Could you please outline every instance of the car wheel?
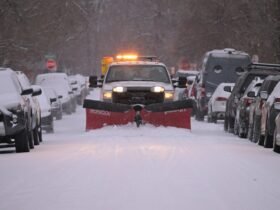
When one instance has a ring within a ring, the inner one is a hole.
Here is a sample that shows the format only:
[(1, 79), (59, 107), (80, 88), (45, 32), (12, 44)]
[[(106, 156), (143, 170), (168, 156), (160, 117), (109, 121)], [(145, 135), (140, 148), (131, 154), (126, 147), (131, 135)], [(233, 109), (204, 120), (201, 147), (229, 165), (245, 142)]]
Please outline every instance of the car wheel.
[(234, 133), (234, 125), (235, 119), (233, 117), (229, 117), (228, 120), (228, 132), (230, 133)]
[(253, 125), (253, 137), (252, 141), (256, 143), (259, 142), (260, 136), (260, 129), (259, 122), (256, 118)]
[(233, 132), (235, 135), (239, 135), (239, 128), (238, 123), (235, 119)]
[(203, 121), (204, 120), (204, 116), (202, 112), (198, 109), (196, 113), (196, 120), (199, 121)]
[(272, 148), (273, 146), (273, 137), (274, 136), (270, 135), (269, 134), (266, 130), (266, 134), (264, 140), (264, 147), (267, 148)]
[(264, 141), (265, 137), (264, 135), (260, 135), (258, 143), (258, 145), (263, 146), (264, 145)]
[(34, 141), (33, 134), (32, 130), (28, 132), (29, 147), (30, 149), (34, 149)]
[(39, 145), (40, 143), (39, 135), (38, 126), (36, 126), (36, 127), (33, 131), (34, 145)]
[(225, 116), (224, 123), (224, 131), (227, 132), (228, 132), (228, 118), (229, 117)]
[(16, 151), (17, 153), (28, 152), (30, 151), (29, 142), (28, 133), (27, 129), (25, 129), (19, 133), (15, 136), (15, 145)]
[(278, 144), (277, 146), (276, 140), (277, 132), (275, 128), (273, 139), (273, 151), (277, 153), (280, 153), (280, 147)]

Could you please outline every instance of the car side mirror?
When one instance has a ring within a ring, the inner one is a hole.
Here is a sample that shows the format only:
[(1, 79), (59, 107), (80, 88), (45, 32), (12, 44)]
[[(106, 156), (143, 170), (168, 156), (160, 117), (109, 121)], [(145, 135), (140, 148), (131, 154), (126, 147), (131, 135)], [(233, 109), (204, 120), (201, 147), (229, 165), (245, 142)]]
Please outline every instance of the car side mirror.
[(42, 94), (42, 92), (41, 88), (31, 88), (33, 89), (32, 96), (38, 96)]
[(266, 100), (267, 100), (268, 96), (268, 95), (267, 91), (261, 91), (260, 94), (261, 99)]
[(227, 92), (231, 93), (232, 91), (231, 86), (224, 86), (224, 91)]
[(29, 95), (33, 93), (33, 90), (34, 89), (31, 88), (23, 90), (21, 94), (22, 96), (27, 95)]
[(188, 80), (187, 83), (188, 85), (192, 85), (194, 81), (192, 80)]
[(250, 91), (247, 93), (247, 97), (253, 98), (257, 96), (256, 95), (254, 91)]
[(55, 98), (51, 98), (50, 101), (52, 103), (57, 101), (57, 99)]
[[(89, 79), (89, 87), (94, 88), (98, 87), (102, 87), (102, 85), (99, 85), (98, 82), (103, 82), (103, 81), (102, 77), (101, 80), (98, 80), (97, 76), (90, 76)], [(104, 79), (104, 76), (103, 77)]]

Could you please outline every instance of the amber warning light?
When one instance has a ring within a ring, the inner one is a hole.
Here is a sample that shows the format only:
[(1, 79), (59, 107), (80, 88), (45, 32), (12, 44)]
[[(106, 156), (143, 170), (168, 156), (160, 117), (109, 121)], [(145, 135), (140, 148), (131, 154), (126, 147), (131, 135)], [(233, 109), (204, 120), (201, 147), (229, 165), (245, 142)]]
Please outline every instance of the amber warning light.
[(125, 60), (123, 61), (130, 60), (137, 60), (138, 59), (138, 55), (132, 54), (125, 54), (123, 55), (117, 55), (116, 58), (118, 60)]

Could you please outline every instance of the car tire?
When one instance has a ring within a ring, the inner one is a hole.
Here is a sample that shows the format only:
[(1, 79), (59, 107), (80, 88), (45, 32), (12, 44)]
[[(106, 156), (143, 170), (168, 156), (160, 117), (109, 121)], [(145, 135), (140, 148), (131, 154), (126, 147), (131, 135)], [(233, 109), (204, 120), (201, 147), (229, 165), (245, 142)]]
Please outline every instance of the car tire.
[(260, 136), (260, 129), (259, 122), (256, 118), (253, 125), (253, 136), (252, 141), (255, 143), (259, 142)]
[(258, 145), (263, 146), (264, 146), (264, 142), (265, 136), (264, 135), (260, 135), (258, 143)]
[(227, 132), (228, 132), (228, 118), (229, 117), (225, 116), (224, 123), (224, 131)]
[(228, 132), (230, 133), (234, 133), (234, 125), (235, 119), (231, 117), (229, 117), (228, 120)]
[(34, 141), (33, 134), (32, 130), (28, 132), (29, 147), (30, 149), (34, 149)]
[(276, 144), (276, 140), (277, 132), (275, 128), (273, 139), (273, 151), (277, 153), (280, 153), (280, 146)]
[(40, 144), (39, 134), (38, 127), (37, 125), (36, 127), (33, 131), (34, 145), (36, 145), (36, 146)]
[(269, 134), (266, 130), (266, 134), (264, 140), (264, 147), (267, 148), (272, 148), (273, 146), (273, 137), (274, 136), (270, 135)]
[(204, 116), (202, 112), (198, 109), (196, 113), (196, 120), (199, 121), (204, 121)]
[(15, 143), (16, 153), (29, 152), (30, 150), (29, 144), (28, 131), (25, 129), (16, 135), (15, 136)]

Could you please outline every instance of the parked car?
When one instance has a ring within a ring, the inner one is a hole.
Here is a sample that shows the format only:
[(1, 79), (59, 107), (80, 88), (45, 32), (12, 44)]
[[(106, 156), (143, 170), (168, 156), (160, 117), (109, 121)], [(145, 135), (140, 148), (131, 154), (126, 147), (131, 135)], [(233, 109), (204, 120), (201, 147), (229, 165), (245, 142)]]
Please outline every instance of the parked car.
[(79, 86), (80, 92), (80, 93), (77, 97), (77, 103), (78, 105), (82, 105), (84, 100), (88, 94), (88, 90), (86, 82), (86, 78), (83, 76), (79, 74), (75, 75)]
[(33, 144), (33, 139), (30, 138), (31, 134), (31, 110), (30, 101), (27, 95), (30, 95), (34, 92), (32, 88), (24, 89), (21, 86), (19, 82), (16, 74), (13, 70), (5, 68), (0, 68), (0, 143), (3, 144), (4, 143), (10, 146), (14, 144), (17, 152), (29, 152)]
[[(30, 102), (31, 108), (32, 108), (31, 113), (31, 125), (29, 126), (31, 130), (30, 131), (29, 133), (31, 134), (29, 138), (33, 139), (34, 141), (34, 145), (39, 145), (42, 140), (41, 121), (41, 112), (39, 103), (36, 96), (32, 95), (28, 95), (26, 96)], [(17, 76), (21, 86), (22, 86), (23, 89), (28, 89), (32, 88), (31, 84), (29, 80), (26, 75), (22, 72), (21, 71), (17, 71)], [(40, 91), (39, 88), (38, 91)]]
[(203, 59), (202, 65), (200, 73), (201, 75), (198, 82), (199, 82), (196, 88), (196, 98), (197, 106), (196, 119), (200, 121), (204, 119), (204, 116), (208, 114), (207, 108), (208, 110), (208, 102), (212, 95), (215, 90), (220, 83), (235, 83), (238, 77), (244, 73), (244, 68), (250, 64), (250, 57), (247, 53), (234, 50), (235, 49), (226, 49), (222, 50), (214, 50), (206, 53)]
[(208, 105), (208, 122), (212, 122), (216, 123), (218, 119), (224, 119), (226, 104), (227, 99), (229, 98), (230, 94), (229, 92), (224, 91), (225, 87), (231, 88), (231, 90), (234, 86), (234, 83), (221, 83), (216, 89), (213, 94), (209, 100)]
[(51, 103), (51, 113), (54, 119), (55, 117), (57, 121), (58, 120), (61, 120), (63, 116), (63, 113), (61, 100), (62, 96), (58, 96), (56, 92), (53, 88), (44, 88), (46, 95)]
[[(277, 65), (269, 64), (252, 64), (247, 67), (247, 72), (246, 72), (239, 77), (235, 85), (227, 102), (225, 115), (224, 128), (225, 131), (233, 132), (234, 130), (234, 126), (236, 113), (237, 105), (250, 83), (257, 78), (264, 79), (268, 76), (271, 75), (276, 75), (280, 73), (274, 69), (278, 66)], [(226, 90), (229, 91), (230, 93), (230, 90)]]
[[(187, 82), (188, 85), (191, 85), (193, 82), (195, 78), (199, 73), (198, 71), (194, 70), (178, 70), (175, 74), (174, 79), (177, 80), (178, 80), (179, 77), (183, 77), (186, 78)], [(186, 100), (186, 96), (185, 93), (188, 88), (189, 87), (187, 86), (184, 88), (178, 88), (178, 86), (175, 90), (174, 99), (177, 100)]]
[(74, 109), (73, 104), (73, 92), (71, 86), (70, 87), (68, 76), (64, 73), (45, 73), (47, 74), (43, 74), (37, 75), (35, 82), (36, 85), (39, 85), (43, 87), (47, 87), (52, 88), (56, 91), (58, 95), (62, 96), (61, 100), (62, 104), (63, 111), (67, 113), (67, 114), (71, 114), (72, 113)]
[(237, 104), (235, 121), (234, 126), (234, 134), (237, 135), (242, 138), (246, 138), (248, 133), (249, 116), (250, 106), (257, 94), (263, 82), (263, 80), (257, 77), (250, 83), (250, 84), (247, 88)]
[[(279, 153), (280, 153), (280, 114), (278, 114), (275, 120), (275, 127), (273, 139), (273, 151)], [(280, 108), (280, 105), (277, 101), (277, 105), (275, 102), (275, 106), (277, 106), (277, 108)]]
[[(280, 80), (280, 76), (278, 75), (272, 75), (267, 77), (266, 77), (258, 93), (251, 106), (250, 105), (249, 124), (248, 137), (251, 141), (256, 142), (257, 142), (261, 145), (263, 145), (264, 137), (261, 137), (261, 120), (263, 105), (267, 99), (262, 97), (261, 92), (267, 92), (268, 94), (272, 94), (271, 93), (277, 84)], [(278, 71), (274, 71), (275, 74)], [(278, 74), (280, 74), (279, 71)]]
[[(42, 130), (44, 130), (48, 133), (53, 133), (54, 131), (53, 121), (53, 117), (51, 111), (51, 102), (47, 95), (44, 87), (41, 87), (42, 93), (41, 95), (37, 96), (40, 105), (41, 111), (41, 124)], [(34, 86), (37, 87), (39, 88), (39, 86)]]
[(263, 143), (264, 147), (268, 148), (272, 148), (273, 146), (273, 138), (275, 127), (275, 120), (277, 116), (280, 112), (280, 105), (279, 107), (280, 99), (280, 77), (279, 75), (279, 80), (277, 84), (271, 93), (272, 94), (268, 94), (268, 92), (264, 91), (260, 92), (262, 98), (267, 98), (262, 107), (261, 122), (261, 137), (264, 141)]

